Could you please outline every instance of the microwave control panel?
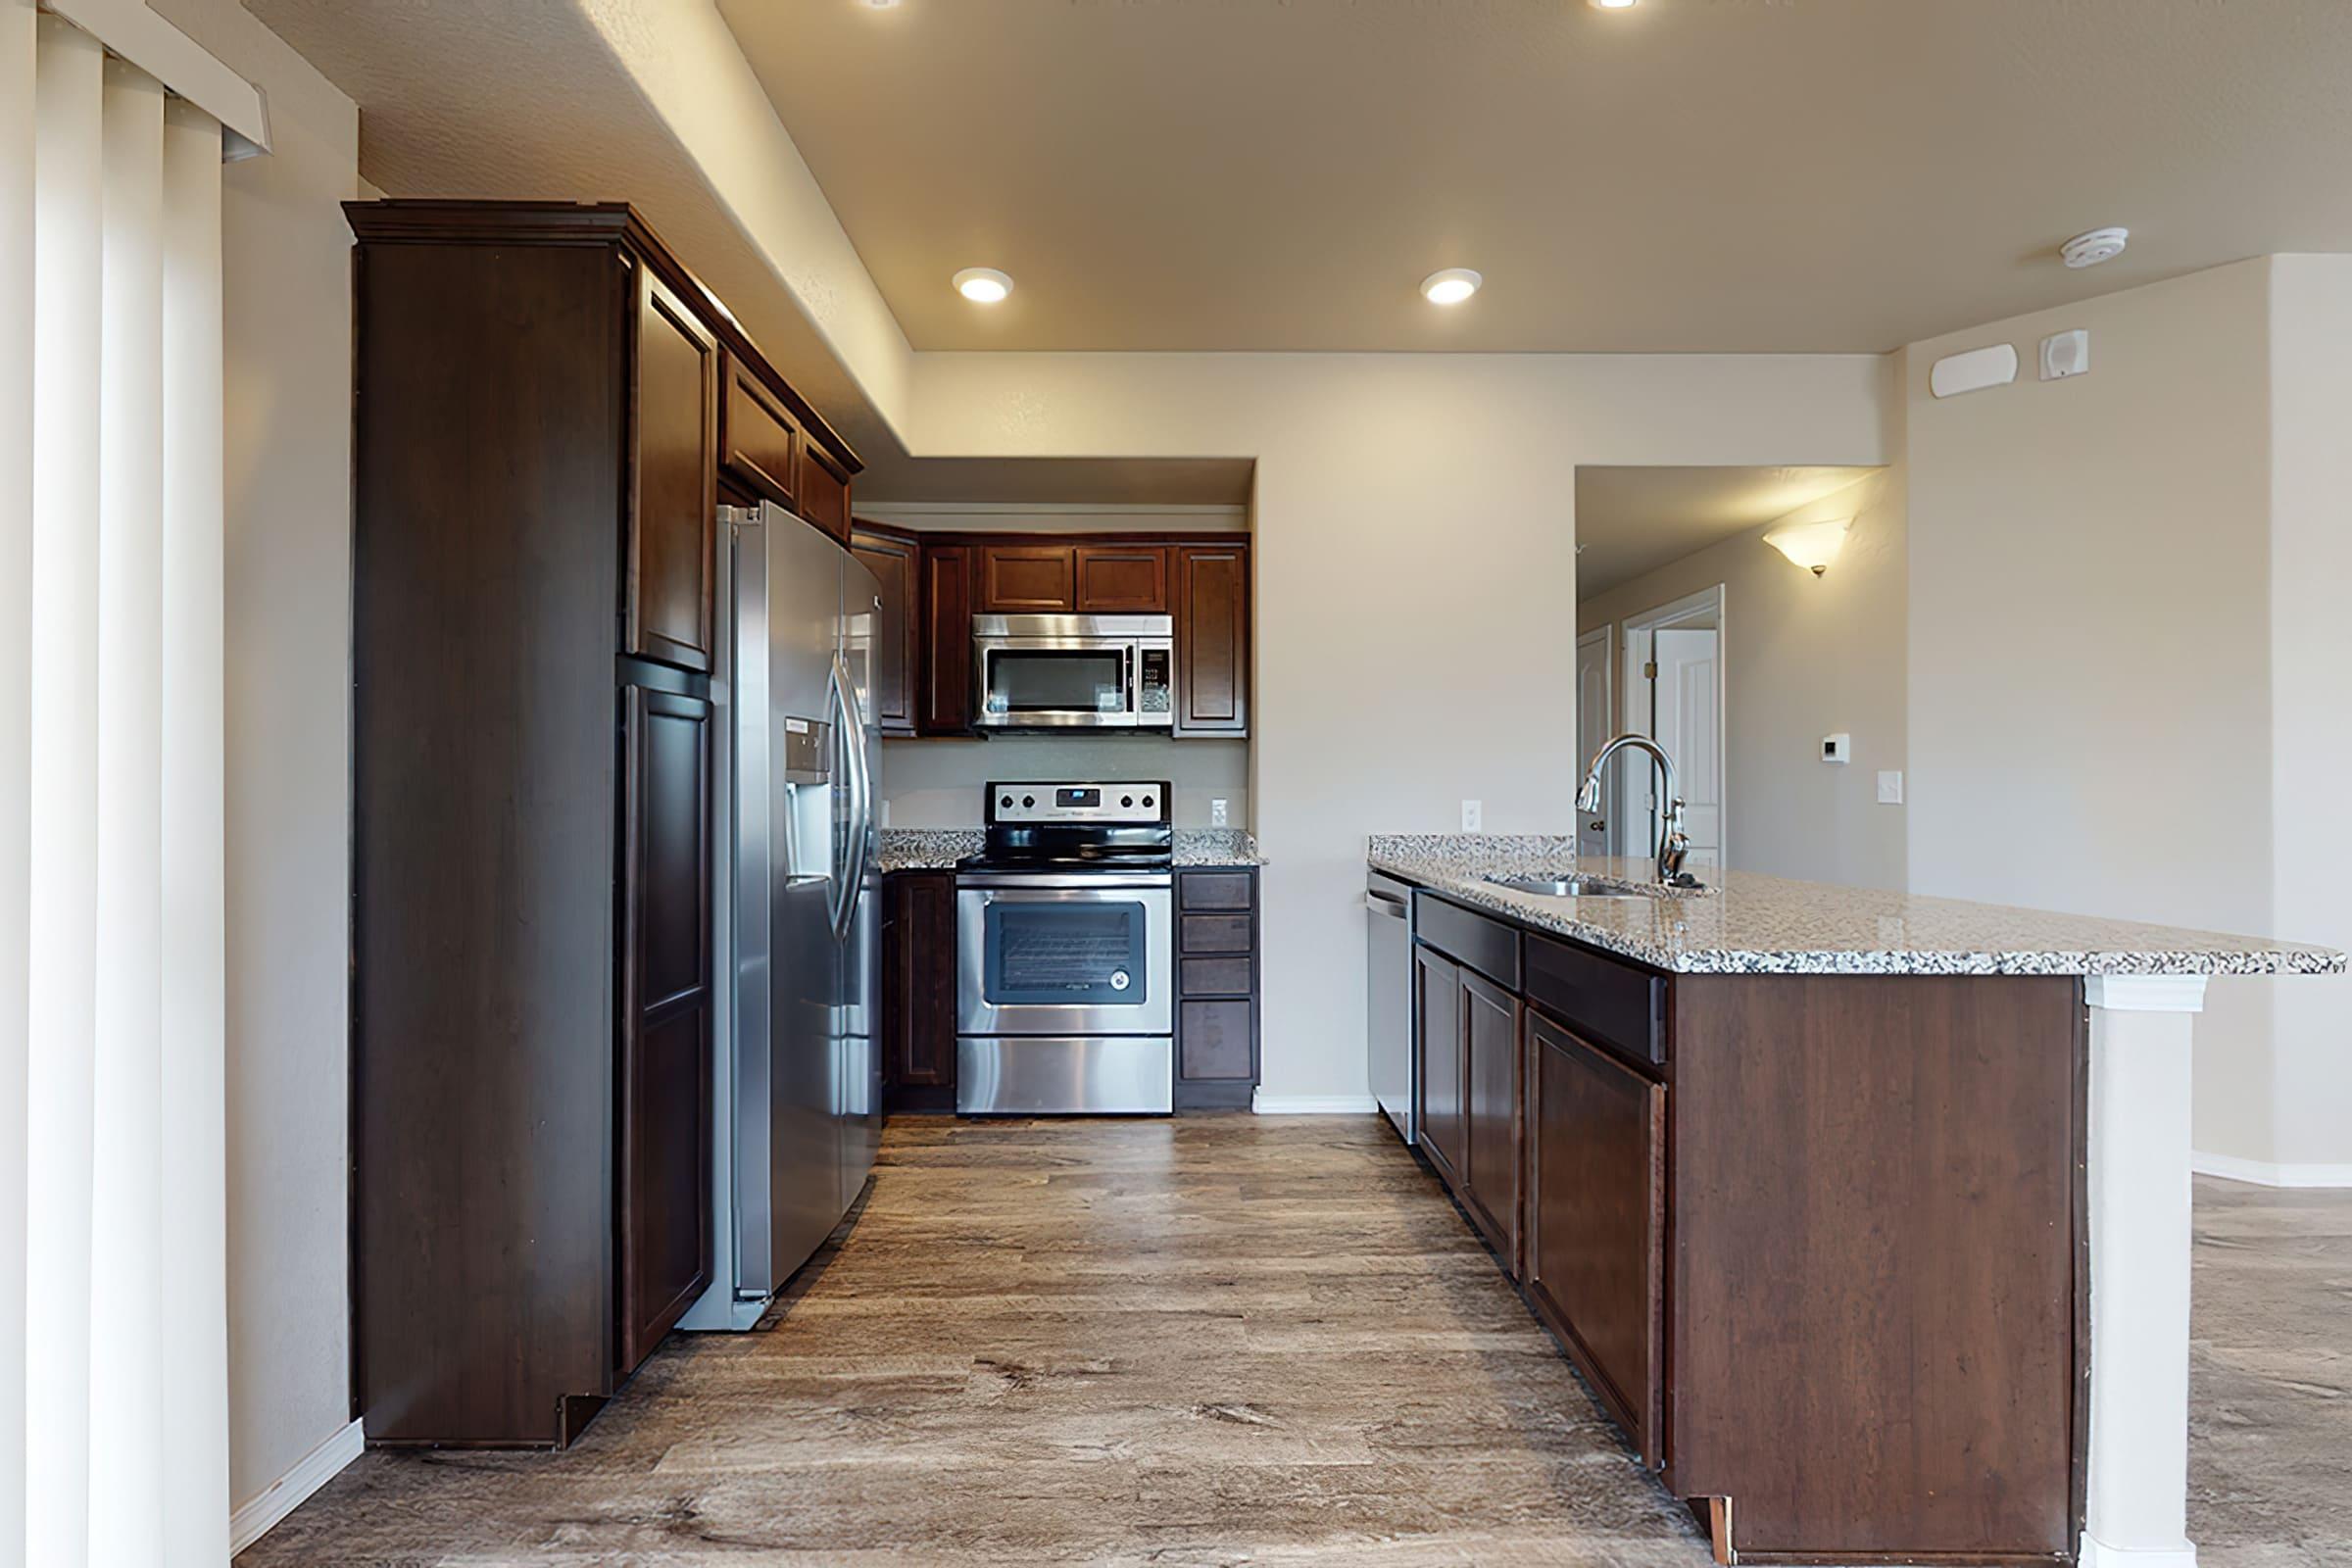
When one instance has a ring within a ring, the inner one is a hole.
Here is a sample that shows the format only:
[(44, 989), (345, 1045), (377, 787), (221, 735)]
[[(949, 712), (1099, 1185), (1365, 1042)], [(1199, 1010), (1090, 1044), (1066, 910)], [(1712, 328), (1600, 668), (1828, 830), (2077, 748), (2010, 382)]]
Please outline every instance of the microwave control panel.
[(1156, 718), (1172, 722), (1173, 704), (1172, 652), (1168, 647), (1140, 649), (1140, 673), (1137, 696), (1138, 714), (1145, 723)]

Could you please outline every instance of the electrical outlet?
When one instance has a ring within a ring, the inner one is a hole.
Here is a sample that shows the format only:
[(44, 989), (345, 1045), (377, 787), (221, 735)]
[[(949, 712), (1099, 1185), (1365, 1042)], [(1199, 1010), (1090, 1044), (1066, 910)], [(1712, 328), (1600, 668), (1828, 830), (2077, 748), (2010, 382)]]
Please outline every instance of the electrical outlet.
[(1882, 804), (1903, 804), (1903, 773), (1898, 770), (1881, 770), (1877, 776), (1877, 801)]
[(1476, 800), (1464, 800), (1461, 804), (1461, 830), (1466, 833), (1477, 833), (1483, 831), (1483, 802)]
[(1225, 798), (1212, 798), (1210, 805), (1210, 825), (1218, 827), (1227, 826), (1229, 821), (1229, 804)]

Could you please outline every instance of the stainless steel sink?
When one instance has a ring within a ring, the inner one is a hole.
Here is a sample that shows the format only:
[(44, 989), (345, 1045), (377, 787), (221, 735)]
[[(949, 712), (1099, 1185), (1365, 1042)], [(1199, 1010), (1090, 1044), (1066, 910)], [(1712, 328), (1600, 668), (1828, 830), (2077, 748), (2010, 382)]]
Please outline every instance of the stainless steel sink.
[(1485, 878), (1490, 883), (1521, 892), (1553, 897), (1571, 897), (1629, 899), (1672, 896), (1678, 890), (1587, 878), (1495, 875)]

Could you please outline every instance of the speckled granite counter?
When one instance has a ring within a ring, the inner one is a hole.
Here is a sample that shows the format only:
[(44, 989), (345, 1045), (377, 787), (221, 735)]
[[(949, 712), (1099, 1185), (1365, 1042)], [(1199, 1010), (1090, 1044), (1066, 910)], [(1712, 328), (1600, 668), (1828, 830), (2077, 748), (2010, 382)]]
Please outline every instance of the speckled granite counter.
[[(883, 872), (954, 868), (959, 859), (982, 850), (984, 832), (978, 828), (885, 828), (881, 832), (880, 868)], [(1174, 835), (1175, 863), (1181, 867), (1244, 866), (1265, 864), (1252, 834), (1238, 828), (1177, 828)]]
[(1572, 899), (1518, 892), (1485, 880), (1489, 875), (1581, 871), (1603, 878), (1645, 883), (1654, 875), (1650, 860), (1576, 860), (1572, 837), (1375, 834), (1367, 847), (1371, 867), (1540, 930), (1551, 931), (1669, 971), (1692, 973), (2213, 975), (2341, 973), (2347, 964), (2341, 952), (2299, 944), (1798, 881), (1742, 872), (1712, 873), (1705, 893), (1668, 898)]

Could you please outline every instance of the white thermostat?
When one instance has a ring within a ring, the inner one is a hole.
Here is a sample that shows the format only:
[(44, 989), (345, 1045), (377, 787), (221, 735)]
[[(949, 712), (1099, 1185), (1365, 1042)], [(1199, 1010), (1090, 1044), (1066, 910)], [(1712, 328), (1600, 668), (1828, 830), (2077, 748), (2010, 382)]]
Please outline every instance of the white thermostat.
[(1821, 760), (1827, 763), (1849, 764), (1851, 758), (1851, 736), (1847, 733), (1838, 733), (1824, 737), (1821, 746)]
[(2089, 368), (2089, 333), (2082, 328), (2046, 336), (2040, 343), (2040, 380), (2047, 381), (2068, 378), (2085, 373)]

